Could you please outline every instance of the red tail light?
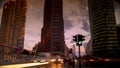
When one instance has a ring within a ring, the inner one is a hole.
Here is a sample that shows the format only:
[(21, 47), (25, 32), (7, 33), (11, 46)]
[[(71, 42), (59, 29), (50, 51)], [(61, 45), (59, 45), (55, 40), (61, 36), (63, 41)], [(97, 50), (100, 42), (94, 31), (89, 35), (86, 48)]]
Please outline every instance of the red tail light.
[(110, 59), (106, 58), (105, 57), (104, 61), (112, 61)]

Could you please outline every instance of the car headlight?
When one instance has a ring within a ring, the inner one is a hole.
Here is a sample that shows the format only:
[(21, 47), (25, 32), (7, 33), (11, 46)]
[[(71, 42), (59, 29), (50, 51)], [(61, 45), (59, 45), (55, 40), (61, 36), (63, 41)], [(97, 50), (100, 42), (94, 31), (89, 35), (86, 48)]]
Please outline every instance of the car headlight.
[(45, 62), (47, 60), (40, 60), (40, 62)]

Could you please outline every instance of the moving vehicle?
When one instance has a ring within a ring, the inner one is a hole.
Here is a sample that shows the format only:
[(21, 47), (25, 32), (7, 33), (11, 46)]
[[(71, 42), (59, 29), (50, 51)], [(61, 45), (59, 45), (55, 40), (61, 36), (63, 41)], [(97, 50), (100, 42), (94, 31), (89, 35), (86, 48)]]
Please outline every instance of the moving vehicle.
[(82, 61), (85, 65), (102, 65), (100, 64), (105, 65), (109, 64), (107, 65), (113, 64), (111, 65), (116, 64), (114, 65), (120, 64), (120, 58), (116, 58), (112, 57), (111, 58), (103, 57), (98, 57), (90, 56), (86, 56), (88, 57), (84, 57), (83, 56)]

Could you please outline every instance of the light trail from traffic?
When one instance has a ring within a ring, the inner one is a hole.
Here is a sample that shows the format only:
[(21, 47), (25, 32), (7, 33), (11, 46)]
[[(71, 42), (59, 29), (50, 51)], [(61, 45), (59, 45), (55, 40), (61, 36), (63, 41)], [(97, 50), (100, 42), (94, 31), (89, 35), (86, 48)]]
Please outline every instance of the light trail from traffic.
[(19, 64), (10, 65), (6, 65), (0, 66), (0, 68), (17, 68), (30, 67), (40, 65), (49, 64), (49, 62), (46, 62), (42, 63), (39, 62), (35, 63), (31, 63)]

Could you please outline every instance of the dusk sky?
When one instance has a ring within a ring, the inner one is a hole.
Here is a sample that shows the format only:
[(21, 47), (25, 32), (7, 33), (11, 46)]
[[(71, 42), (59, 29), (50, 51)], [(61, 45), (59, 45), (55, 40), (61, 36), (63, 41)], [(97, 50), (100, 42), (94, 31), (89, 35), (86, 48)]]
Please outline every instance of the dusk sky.
[[(83, 42), (83, 46), (81, 46), (81, 51), (83, 55), (85, 53), (84, 46), (86, 46), (87, 43), (90, 39), (90, 33), (89, 20), (88, 15), (87, 0), (63, 0), (63, 10), (64, 21), (64, 25), (65, 29), (64, 30), (65, 34), (64, 32), (65, 38), (65, 42), (69, 48), (72, 48), (74, 44), (76, 43), (72, 41), (72, 39), (73, 35), (80, 34), (87, 36), (85, 37), (85, 41)], [(27, 12), (26, 25), (25, 40), (24, 49), (26, 49), (31, 50), (34, 45), (41, 41), (41, 29), (43, 26), (43, 16), (44, 0), (28, 0), (28, 8)], [(2, 13), (3, 3), (7, 1), (8, 0), (0, 0), (0, 23), (1, 21)], [(116, 7), (115, 10), (116, 8), (116, 16), (118, 17), (117, 22), (118, 24), (118, 20), (120, 23), (119, 19), (120, 21), (120, 9), (117, 8), (120, 8), (120, 7)], [(76, 45), (76, 52), (78, 48), (77, 47)], [(118, 6), (118, 4), (114, 4), (117, 6)]]
[[(75, 1), (71, 0), (63, 0), (63, 12), (64, 20), (64, 24), (65, 30), (64, 28), (65, 34), (64, 32), (65, 37), (65, 41), (68, 47), (71, 48), (73, 48), (71, 47), (76, 44), (73, 42), (72, 41), (73, 34), (74, 35), (75, 35), (79, 33), (80, 34), (86, 35), (90, 34), (88, 21), (87, 6), (86, 8), (87, 3), (86, 5), (87, 2), (84, 0), (73, 0)], [(44, 0), (37, 0), (37, 2), (34, 0), (29, 0), (28, 5), (27, 20), (26, 32), (25, 43), (25, 49), (31, 49), (33, 45), (34, 46), (40, 39), (41, 41), (40, 35), (41, 37), (41, 29), (43, 26), (43, 12), (44, 4)], [(86, 45), (90, 37), (90, 36), (85, 37), (87, 38), (85, 42), (82, 44), (85, 44)], [(85, 48), (81, 47), (81, 50), (84, 54), (84, 49)], [(76, 46), (76, 52), (78, 48)]]

